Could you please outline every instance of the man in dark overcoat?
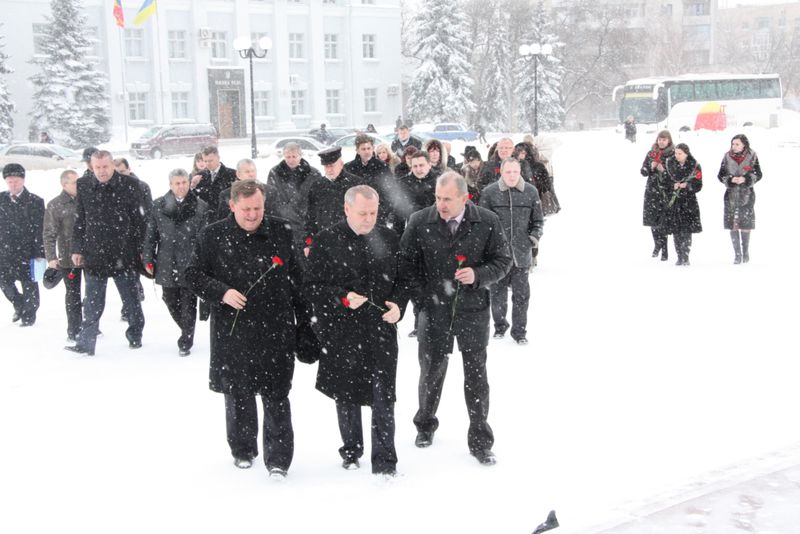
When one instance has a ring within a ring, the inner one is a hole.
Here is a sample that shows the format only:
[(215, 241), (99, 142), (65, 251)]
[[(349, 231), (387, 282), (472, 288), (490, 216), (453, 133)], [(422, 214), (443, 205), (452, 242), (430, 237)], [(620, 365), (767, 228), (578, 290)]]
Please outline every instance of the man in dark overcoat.
[(308, 192), (308, 207), (305, 222), (305, 251), (308, 255), (308, 244), (312, 242), (317, 233), (341, 221), (344, 217), (342, 210), (343, 201), (345, 192), (353, 186), (365, 184), (365, 180), (346, 171), (342, 160), (340, 147), (334, 147), (318, 152), (325, 174), (325, 179), (316, 181), (311, 186)]
[(510, 326), (507, 320), (508, 298), (508, 290), (511, 286), (512, 303), (511, 337), (518, 344), (523, 345), (527, 344), (527, 317), (530, 298), (529, 269), (532, 263), (532, 249), (537, 248), (542, 235), (544, 222), (540, 198), (536, 187), (522, 179), (521, 174), (520, 162), (514, 158), (508, 158), (501, 164), (501, 179), (483, 189), (479, 205), (497, 214), (500, 219), (511, 250), (513, 264), (508, 274), (491, 286), (491, 302), (494, 325), (494, 338), (501, 339)]
[(61, 173), (60, 180), (62, 187), (62, 192), (47, 204), (43, 230), (43, 237), (45, 253), (48, 263), (48, 267), (61, 270), (65, 289), (65, 307), (67, 318), (67, 330), (68, 340), (75, 341), (82, 322), (82, 304), (81, 291), (82, 269), (76, 268), (72, 262), (71, 256), (73, 232), (77, 214), (77, 186), (78, 174), (73, 170), (66, 170)]
[(306, 291), (317, 318), (315, 326), (322, 348), (316, 384), (318, 390), (335, 400), (339, 426), (343, 444), (339, 451), (345, 469), (357, 469), (364, 449), (361, 413), (361, 406), (372, 406), (371, 442), (372, 473), (391, 477), (396, 475), (397, 456), (394, 443), (395, 425), (394, 415), (395, 387), (398, 348), (395, 324), (401, 317), (401, 311), (395, 301), (399, 237), (390, 229), (376, 225), (379, 203), (378, 193), (369, 186), (361, 185), (349, 189), (344, 198), (345, 220), (319, 233), (310, 250), (305, 278)]
[(109, 277), (114, 280), (128, 314), (128, 327), (126, 337), (132, 350), (142, 347), (142, 333), (145, 321), (136, 284), (141, 257), (141, 246), (146, 225), (142, 210), (142, 191), (136, 181), (115, 171), (112, 155), (106, 151), (97, 151), (91, 157), (90, 168), (93, 172), (84, 175), (77, 182), (77, 213), (72, 242), (72, 261), (75, 266), (83, 268), (85, 280), (85, 297), (83, 311), (83, 320), (76, 344), (64, 348), (73, 352), (90, 355), (94, 355), (99, 322), (104, 310), (107, 284)]
[(182, 169), (175, 169), (169, 173), (169, 191), (163, 196), (155, 200), (144, 241), (142, 262), (147, 273), (154, 277), (156, 283), (162, 286), (162, 297), (172, 318), (182, 331), (177, 343), (180, 357), (189, 355), (193, 344), (197, 312), (197, 297), (189, 288), (185, 276), (200, 230), (208, 223), (209, 207), (191, 191), (188, 173)]
[(486, 371), (487, 346), (489, 336), (490, 298), (488, 286), (506, 275), (513, 261), (498, 216), (469, 202), (467, 185), (463, 177), (450, 170), (437, 179), (435, 205), (412, 214), (401, 240), (400, 278), (404, 287), (418, 291), (421, 296), (418, 333), (420, 373), (419, 388), (419, 408), (414, 418), (418, 432), (415, 444), (419, 447), (431, 446), (439, 422), (436, 415), (449, 358), (456, 339), (463, 358), (465, 398), (470, 421), (468, 436), (469, 451), (481, 464), (492, 465), (496, 461), (491, 449), (495, 438), (488, 423), (489, 387)]
[[(3, 176), (8, 190), (0, 193), (0, 289), (14, 307), (13, 322), (19, 321), (22, 327), (34, 325), (40, 302), (38, 282), (33, 280), (31, 262), (35, 259), (44, 259), (42, 232), (44, 216), (44, 200), (29, 192), (25, 186), (25, 170), (20, 164), (10, 163), (3, 167)], [(22, 289), (21, 294), (16, 286), (15, 281), (19, 281)]]
[(365, 134), (359, 134), (354, 141), (357, 153), (354, 159), (345, 164), (345, 171), (359, 177), (362, 183), (373, 187), (384, 200), (380, 207), (378, 224), (383, 226), (390, 222), (391, 205), (389, 200), (395, 196), (394, 177), (387, 164), (382, 161), (376, 156), (374, 148), (374, 138)]
[(263, 186), (255, 181), (239, 181), (233, 185), (230, 217), (207, 226), (201, 233), (185, 278), (198, 296), (211, 304), (210, 389), (225, 395), (227, 438), (236, 467), (249, 468), (258, 453), (258, 415), (255, 396), (260, 394), (264, 410), (263, 433), (264, 460), (271, 477), (281, 479), (285, 477), (293, 458), (294, 441), (289, 398), (293, 374), (297, 330), (295, 324), (296, 303), (300, 294), (301, 273), (293, 249), (291, 229), (284, 220), (264, 215)]
[(219, 152), (217, 146), (208, 146), (202, 150), (203, 158), (206, 168), (199, 174), (194, 176), (191, 182), (191, 186), (200, 199), (206, 202), (210, 209), (216, 209), (219, 199), (220, 192), (230, 187), (236, 179), (236, 171), (225, 166), (220, 160)]

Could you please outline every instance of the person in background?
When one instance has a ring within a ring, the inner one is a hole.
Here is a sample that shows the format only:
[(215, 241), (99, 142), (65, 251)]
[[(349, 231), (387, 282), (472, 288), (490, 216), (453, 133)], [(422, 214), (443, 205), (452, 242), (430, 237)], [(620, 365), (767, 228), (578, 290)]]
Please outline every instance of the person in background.
[(372, 123), (369, 123), (366, 128), (365, 132), (368, 133), (377, 133), (377, 131), (375, 127)]
[(194, 182), (198, 181), (202, 178), (201, 174), (206, 168), (205, 160), (204, 160), (202, 152), (198, 152), (194, 155), (193, 162), (193, 166), (190, 172), (191, 181)]
[(401, 159), (403, 160), (398, 163), (395, 169), (394, 173), (397, 178), (407, 175), (411, 170), (411, 159), (419, 150), (416, 146), (410, 145), (403, 150)]
[(211, 209), (215, 209), (218, 204), (220, 192), (230, 187), (236, 179), (236, 171), (227, 167), (221, 163), (218, 148), (215, 146), (207, 146), (202, 152), (206, 168), (198, 175), (192, 176), (191, 187), (195, 191), (199, 198), (205, 201)]
[(442, 145), (447, 154), (446, 163), (447, 168), (454, 170), (460, 173), (461, 169), (461, 165), (456, 163), (456, 161), (452, 154), (452, 144), (448, 141), (442, 141)]
[(678, 259), (675, 265), (684, 266), (689, 266), (689, 257), (692, 241), (692, 234), (702, 232), (702, 228), (699, 205), (695, 194), (702, 189), (702, 169), (691, 153), (688, 145), (681, 143), (675, 146), (674, 155), (666, 161), (666, 189), (668, 196), (664, 219), (663, 228), (665, 233), (674, 235), (675, 246)]
[(404, 152), (409, 146), (413, 146), (418, 149), (422, 149), (422, 144), (419, 139), (411, 136), (409, 126), (406, 124), (402, 124), (397, 127), (397, 135), (391, 145), (391, 148), (399, 158), (404, 156)]
[(481, 191), (488, 185), (497, 181), (500, 176), (500, 165), (502, 161), (512, 156), (514, 149), (514, 143), (512, 139), (508, 137), (500, 138), (490, 149), (488, 156), (481, 169), (479, 179), (478, 187)]
[(749, 139), (743, 134), (739, 134), (732, 137), (730, 150), (723, 157), (718, 175), (718, 179), (727, 187), (724, 196), (724, 228), (729, 230), (735, 254), (734, 264), (749, 263), (749, 251), (750, 233), (755, 227), (755, 215), (754, 211), (755, 197), (754, 185), (763, 177), (757, 153), (750, 148)]
[(630, 114), (626, 119), (624, 125), (625, 135), (625, 139), (632, 143), (636, 143), (637, 126), (636, 128), (635, 118)]
[(465, 151), (462, 155), (464, 159), (461, 168), (461, 173), (467, 183), (471, 201), (475, 203), (479, 202), (480, 193), (478, 185), (480, 169), (483, 162), (480, 154), (476, 147), (471, 145), (466, 145)]
[(65, 288), (65, 307), (67, 319), (67, 337), (69, 341), (75, 342), (80, 329), (82, 318), (82, 307), (81, 290), (82, 270), (74, 265), (71, 258), (72, 241), (75, 221), (77, 203), (76, 199), (78, 174), (73, 170), (66, 170), (61, 173), (60, 178), (62, 192), (47, 204), (44, 220), (43, 237), (45, 255), (49, 267), (63, 271), (63, 280)]
[[(13, 323), (19, 321), (22, 327), (33, 326), (40, 303), (39, 285), (32, 277), (32, 261), (45, 258), (42, 235), (45, 208), (43, 199), (29, 192), (25, 186), (26, 171), (23, 166), (16, 163), (8, 163), (3, 168), (3, 177), (6, 183), (7, 191), (0, 193), (0, 289), (14, 307)], [(16, 284), (17, 280), (20, 284), (22, 292), (17, 289)]]
[(664, 231), (662, 227), (663, 216), (665, 211), (668, 197), (673, 192), (667, 190), (665, 176), (666, 162), (674, 153), (674, 147), (671, 135), (668, 130), (662, 130), (658, 134), (656, 139), (646, 156), (640, 170), (641, 175), (647, 177), (644, 196), (643, 215), (643, 225), (650, 226), (654, 244), (652, 255), (655, 259), (661, 253), (661, 261), (666, 261), (668, 257), (668, 235)]
[(198, 198), (194, 192), (190, 190), (190, 177), (184, 169), (175, 169), (169, 173), (169, 191), (163, 196), (155, 200), (145, 235), (142, 260), (144, 268), (149, 275), (154, 277), (156, 283), (162, 286), (162, 297), (172, 318), (180, 329), (181, 334), (177, 342), (180, 356), (188, 356), (193, 345), (197, 311), (197, 298), (191, 291), (185, 278), (185, 274), (200, 231), (208, 222), (209, 210), (207, 204)]
[(446, 149), (441, 141), (437, 139), (428, 139), (423, 145), (423, 151), (427, 152), (432, 169), (439, 175), (442, 174), (449, 169), (447, 163), (449, 155)]
[[(216, 207), (210, 207), (212, 210), (209, 215), (210, 222), (215, 222), (223, 219), (229, 216), (231, 212), (230, 207), (230, 199), (232, 186), (220, 191), (218, 198), (218, 202)], [(245, 158), (236, 163), (236, 181), (257, 181), (257, 168), (255, 162), (251, 159)]]
[(53, 144), (54, 142), (53, 140), (47, 131), (44, 131), (40, 133), (39, 141), (40, 143), (49, 144)]
[(388, 166), (390, 172), (394, 174), (397, 167), (401, 161), (399, 157), (392, 151), (390, 145), (387, 143), (381, 143), (376, 147), (375, 152), (378, 159)]

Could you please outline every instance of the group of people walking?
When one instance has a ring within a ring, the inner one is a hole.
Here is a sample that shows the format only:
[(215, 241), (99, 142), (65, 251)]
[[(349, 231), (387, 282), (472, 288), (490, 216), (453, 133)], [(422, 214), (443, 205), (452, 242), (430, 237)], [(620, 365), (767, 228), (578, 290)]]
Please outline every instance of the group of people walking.
[[(654, 245), (652, 256), (668, 260), (668, 236), (673, 235), (677, 260), (676, 265), (688, 266), (693, 234), (703, 232), (697, 195), (703, 187), (702, 168), (692, 154), (688, 145), (684, 143), (674, 144), (670, 131), (664, 130), (658, 133), (656, 140), (647, 154), (640, 170), (641, 174), (647, 178), (644, 197), (643, 224), (651, 228)], [(755, 195), (754, 186), (763, 176), (756, 152), (751, 149), (748, 138), (743, 134), (737, 134), (732, 138), (730, 148), (723, 157), (717, 177), (725, 187), (723, 227), (730, 231), (734, 254), (734, 264), (748, 263), (749, 257), (750, 232), (755, 228)]]
[[(534, 180), (547, 184), (547, 171), (534, 175), (531, 145), (518, 160), (511, 139), (500, 140), (490, 160), (475, 167), (476, 149), (466, 151), (463, 177), (441, 142), (417, 148), (406, 139), (390, 153), (409, 152), (407, 173), (399, 177), (376, 155), (371, 136), (356, 139), (356, 159), (344, 163), (339, 147), (319, 152), (323, 175), (307, 162), (297, 144), (284, 147), (283, 160), (271, 170), (265, 184), (258, 182), (256, 162), (243, 158), (234, 169), (224, 166), (214, 146), (197, 155), (191, 172), (175, 168), (168, 176), (169, 191), (154, 200), (147, 185), (130, 172), (127, 162), (103, 150), (87, 149), (84, 175), (68, 170), (61, 174), (62, 193), (47, 204), (24, 188), (25, 168), (11, 163), (2, 170), (9, 191), (0, 195), (0, 223), (3, 227), (0, 285), (14, 307), (14, 319), (33, 326), (39, 302), (38, 283), (32, 279), (31, 260), (46, 259), (45, 286), (52, 287), (64, 280), (69, 351), (88, 356), (95, 355), (108, 280), (113, 279), (121, 296), (129, 348), (140, 349), (145, 325), (139, 276), (152, 277), (162, 288), (162, 298), (179, 329), (178, 354), (187, 356), (193, 345), (197, 315), (210, 318), (210, 388), (225, 395), (227, 438), (236, 467), (248, 468), (259, 453), (257, 395), (263, 404), (263, 455), (271, 477), (284, 478), (292, 461), (294, 441), (289, 398), (295, 361), (319, 363), (316, 388), (334, 400), (343, 444), (339, 451), (344, 469), (358, 469), (364, 448), (360, 406), (372, 406), (372, 473), (396, 476), (394, 405), (398, 345), (396, 325), (411, 300), (415, 308), (420, 370), (415, 446), (430, 447), (439, 423), (436, 416), (449, 358), (457, 342), (463, 358), (466, 404), (470, 422), (467, 438), (470, 453), (483, 465), (494, 465), (493, 432), (488, 422), (489, 389), (486, 365), (491, 318), (496, 339), (509, 330), (516, 343), (527, 344), (528, 273), (543, 230), (542, 206)], [(508, 288), (512, 290), (512, 318), (507, 322)]]

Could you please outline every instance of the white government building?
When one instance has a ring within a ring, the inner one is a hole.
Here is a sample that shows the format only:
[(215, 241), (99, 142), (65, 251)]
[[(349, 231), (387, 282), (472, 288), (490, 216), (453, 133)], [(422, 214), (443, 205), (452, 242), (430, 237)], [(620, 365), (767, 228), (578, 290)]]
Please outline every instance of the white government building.
[[(119, 28), (114, 21), (112, 0), (83, 0), (84, 13), (88, 19), (86, 31), (96, 41), (91, 59), (108, 74), (113, 134), (120, 140), (131, 129), (157, 124), (211, 122), (223, 137), (245, 137), (250, 131), (250, 83), (249, 60), (241, 58), (233, 43), (237, 37), (250, 36), (254, 43), (266, 35), (272, 40), (272, 48), (264, 59), (254, 59), (254, 104), (257, 131), (314, 128), (324, 121), (330, 126), (365, 126), (369, 123), (393, 125), (402, 108), (400, 60), (400, 0), (157, 0), (158, 11), (140, 26), (133, 25), (142, 0), (123, 0), (125, 28)], [(27, 140), (33, 89), (28, 79), (37, 68), (28, 62), (37, 52), (46, 16), (50, 13), (50, 0), (0, 0), (4, 23), (0, 26), (13, 75), (5, 76), (16, 108), (14, 138)]]

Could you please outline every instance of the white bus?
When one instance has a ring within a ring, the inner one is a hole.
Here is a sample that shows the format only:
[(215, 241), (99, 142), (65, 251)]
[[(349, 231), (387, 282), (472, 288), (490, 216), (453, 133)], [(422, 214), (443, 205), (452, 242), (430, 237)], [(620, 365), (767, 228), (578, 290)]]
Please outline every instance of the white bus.
[(613, 92), (612, 101), (620, 101), (619, 113), (620, 125), (631, 115), (639, 125), (644, 125), (645, 132), (654, 132), (663, 129), (674, 131), (687, 131), (705, 127), (709, 124), (703, 117), (708, 118), (709, 114), (715, 114), (719, 120), (711, 121), (719, 125), (720, 121), (728, 127), (758, 126), (765, 127), (777, 127), (782, 105), (782, 91), (780, 77), (776, 74), (686, 74), (672, 77), (655, 77), (630, 80), (623, 86), (616, 86)]

